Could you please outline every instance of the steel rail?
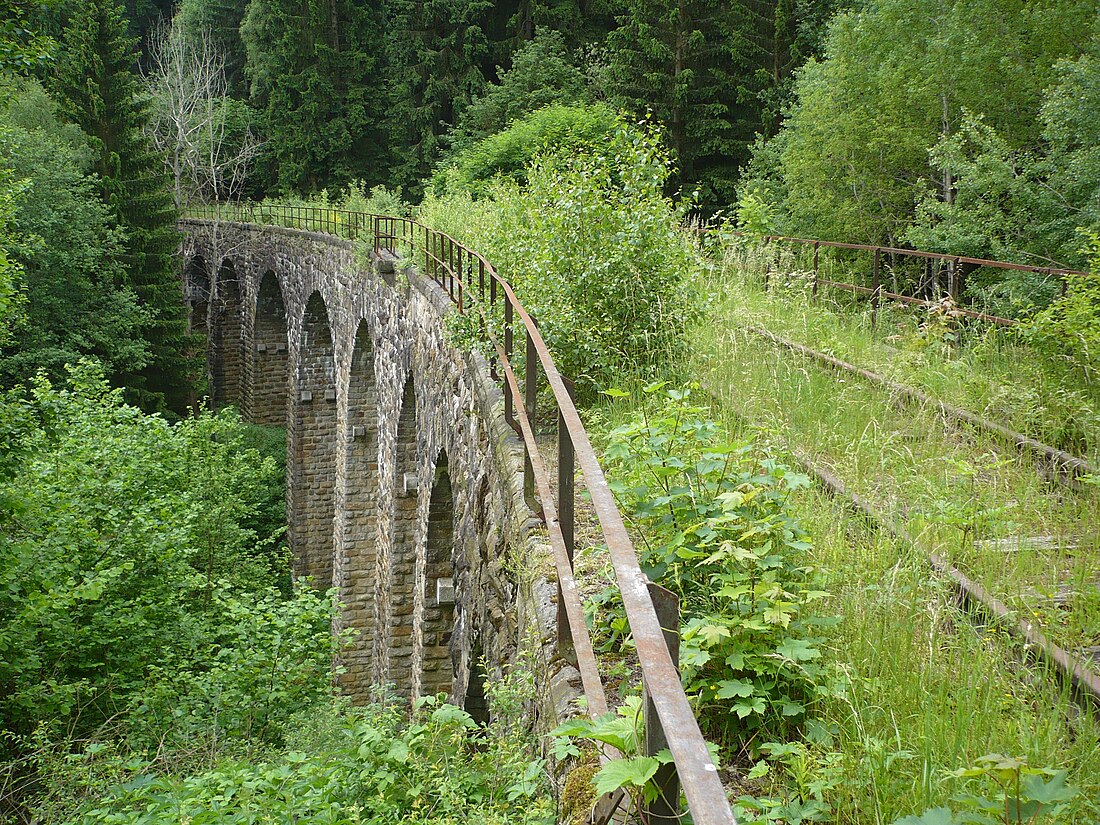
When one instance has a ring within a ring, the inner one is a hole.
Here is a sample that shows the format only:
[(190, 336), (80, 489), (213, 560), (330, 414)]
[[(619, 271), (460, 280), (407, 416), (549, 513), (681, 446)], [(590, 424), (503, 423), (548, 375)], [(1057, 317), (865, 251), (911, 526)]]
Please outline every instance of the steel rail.
[[(1001, 624), (1009, 635), (1023, 644), (1025, 651), (1034, 651), (1039, 658), (1052, 666), (1061, 680), (1100, 709), (1100, 677), (1087, 663), (1086, 657), (1073, 655), (1047, 639), (1031, 622), (1018, 618), (1015, 612), (939, 554), (927, 550), (903, 527), (881, 513), (862, 497), (848, 489), (844, 482), (828, 469), (817, 465), (810, 456), (796, 448), (788, 446), (787, 451), (802, 470), (810, 474), (830, 494), (863, 519), (874, 529), (884, 531), (893, 539), (904, 544), (925, 557), (934, 574), (946, 579), (962, 600)], [(713, 401), (729, 409), (721, 395), (711, 388), (705, 390)], [(732, 413), (741, 420), (751, 422), (738, 411), (730, 409)]]
[[(525, 309), (508, 282), (480, 255), (452, 238), (413, 219), (315, 207), (284, 207), (261, 206), (259, 214), (279, 220), (292, 220), (303, 227), (338, 234), (339, 216), (354, 217), (349, 225), (354, 240), (360, 226), (371, 229), (375, 250), (394, 253), (397, 243), (408, 243), (414, 250), (421, 235), (425, 240), (425, 269), (429, 269), (428, 244), (437, 273), (443, 262), (435, 252), (435, 244), (446, 242), (452, 255), (457, 250), (471, 264), (476, 261), (480, 275), (488, 278), (490, 309), (502, 294), (506, 335), (503, 347), (494, 339), (505, 375), (505, 416), (523, 435), (527, 468), (534, 476), (554, 546), (556, 567), (561, 560), (558, 538), (563, 537), (549, 485), (527, 413), (534, 400), (536, 361), (542, 368), (557, 406), (561, 434), (567, 435), (579, 465), (610, 556), (642, 670), (643, 679), (666, 736), (688, 808), (696, 825), (735, 825), (736, 820), (669, 651), (633, 545), (566, 383), (556, 366), (535, 321)], [(526, 404), (510, 362), (515, 315), (526, 334), (529, 357), (525, 366)], [(578, 604), (566, 610), (570, 630), (579, 632), (585, 624)], [(445, 269), (451, 283), (449, 296), (463, 313), (461, 276), (458, 297), (454, 293), (455, 272), (453, 262)], [(575, 586), (570, 594), (562, 587), (561, 598), (576, 600)], [(240, 208), (236, 217), (256, 213)], [(522, 414), (513, 422), (512, 406)], [(386, 235), (380, 230), (384, 222), (391, 231)], [(446, 289), (440, 278), (432, 278)], [(571, 558), (566, 565), (572, 573)]]
[[(1072, 655), (1046, 638), (1032, 622), (1018, 618), (1015, 612), (977, 583), (937, 553), (928, 552), (926, 558), (935, 573), (947, 579), (963, 599), (1002, 624), (1008, 633), (1029, 648), (1037, 652), (1038, 656), (1053, 666), (1059, 677), (1079, 693), (1100, 707), (1100, 677), (1085, 664), (1086, 658)], [(826, 469), (816, 466), (808, 456), (795, 449), (790, 452), (801, 467), (816, 477), (819, 483), (837, 498), (845, 501), (850, 508), (864, 518), (874, 527), (883, 529), (894, 538), (923, 553), (921, 546), (905, 528), (889, 520), (858, 495), (849, 491), (842, 480)]]
[(1097, 473), (1100, 469), (1087, 460), (1051, 446), (969, 411), (936, 399), (920, 390), (895, 382), (880, 375), (821, 352), (757, 326), (745, 325), (745, 330), (774, 344), (835, 369), (852, 374), (907, 400), (937, 407), (947, 416), (959, 420), (980, 430), (995, 434), (1023, 451), (1027, 451), (1046, 460), (1055, 470), (1061, 470), (1072, 478), (1083, 475)]

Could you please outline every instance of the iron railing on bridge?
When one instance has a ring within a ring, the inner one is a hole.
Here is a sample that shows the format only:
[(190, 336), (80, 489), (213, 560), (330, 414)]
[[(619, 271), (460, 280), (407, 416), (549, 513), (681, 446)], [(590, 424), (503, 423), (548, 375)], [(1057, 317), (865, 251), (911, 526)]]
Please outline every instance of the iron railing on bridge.
[[(939, 306), (941, 295), (957, 302), (960, 297), (964, 275), (982, 269), (1023, 272), (1057, 280), (1059, 292), (1065, 292), (1067, 276), (1083, 276), (1089, 273), (1069, 268), (1023, 264), (912, 249), (801, 238), (776, 235), (760, 236), (763, 243), (812, 251), (812, 293), (815, 297), (823, 286), (869, 297), (875, 318), (883, 300), (891, 300), (910, 305), (931, 308)], [(821, 250), (845, 250), (855, 253), (870, 253), (870, 284), (858, 284), (821, 277)], [(910, 263), (910, 274), (916, 273), (923, 289), (933, 293), (936, 299), (904, 294), (896, 288), (892, 291), (884, 287), (884, 270), (897, 282), (896, 273), (902, 269), (902, 262)], [(952, 310), (953, 314), (1002, 326), (1016, 326), (1017, 320), (977, 311), (956, 305)], [(722, 233), (712, 229), (719, 237), (724, 234), (747, 238), (742, 232)], [(765, 285), (771, 272), (770, 261), (765, 276)]]
[[(485, 258), (446, 234), (412, 219), (321, 207), (257, 204), (191, 208), (188, 217), (297, 228), (370, 243), (377, 254), (389, 253), (416, 264), (445, 289), (461, 314), (477, 312), (477, 336), (495, 352), (499, 362), (493, 373), (503, 384), (506, 419), (522, 438), (525, 450), (524, 487), (546, 525), (559, 582), (558, 623), (559, 646), (575, 655), (590, 716), (596, 718), (609, 710), (574, 576), (574, 475), (578, 464), (611, 559), (640, 664), (652, 729), (659, 727), (674, 760), (675, 770), (662, 784), (662, 798), (648, 811), (650, 823), (679, 823), (679, 786), (696, 825), (735, 825), (728, 799), (680, 680), (677, 663), (673, 661), (657, 610), (669, 625), (667, 603), (642, 572), (630, 538), (573, 400), (571, 382), (559, 373), (538, 326), (509, 285)], [(541, 374), (550, 387), (557, 420), (557, 497), (554, 493), (536, 441), (534, 422)], [(601, 800), (602, 822), (611, 818), (622, 797)], [(516, 332), (525, 337), (522, 358), (514, 358)], [(522, 378), (515, 367), (522, 359)]]

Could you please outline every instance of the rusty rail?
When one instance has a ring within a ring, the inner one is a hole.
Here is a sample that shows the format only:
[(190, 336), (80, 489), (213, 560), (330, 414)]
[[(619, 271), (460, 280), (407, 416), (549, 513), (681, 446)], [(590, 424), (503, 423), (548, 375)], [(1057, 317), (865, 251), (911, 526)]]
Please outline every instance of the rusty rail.
[[(1069, 268), (1038, 266), (912, 249), (811, 239), (778, 235), (761, 236), (763, 242), (811, 247), (813, 251), (813, 283), (812, 292), (815, 297), (822, 285), (870, 297), (877, 315), (882, 298), (911, 305), (929, 308), (940, 306), (937, 301), (888, 291), (882, 287), (880, 275), (881, 260), (884, 255), (938, 262), (947, 266), (946, 293), (952, 300), (958, 301), (963, 266), (1029, 272), (1059, 279), (1061, 291), (1065, 292), (1067, 276), (1081, 276), (1089, 273)], [(820, 274), (820, 252), (823, 248), (868, 252), (872, 254), (872, 286), (866, 286), (823, 278)], [(1019, 321), (956, 306), (952, 311), (966, 317), (1002, 326), (1015, 326)], [(749, 237), (744, 232), (714, 233), (720, 236)], [(939, 279), (938, 272), (934, 280), (938, 289)], [(765, 284), (770, 274), (770, 269), (765, 275)]]
[[(409, 263), (422, 261), (424, 273), (446, 291), (461, 315), (476, 310), (478, 335), (499, 357), (493, 376), (502, 380), (505, 418), (522, 438), (525, 452), (524, 487), (536, 499), (551, 542), (559, 583), (558, 646), (574, 653), (591, 716), (607, 712), (607, 702), (573, 574), (574, 531), (573, 508), (575, 464), (579, 466), (610, 556), (635, 644), (648, 698), (666, 738), (689, 811), (696, 825), (736, 825), (729, 801), (681, 683), (677, 664), (672, 659), (649, 589), (623, 521), (572, 398), (571, 383), (559, 373), (537, 325), (509, 285), (485, 258), (444, 233), (407, 218), (317, 207), (263, 204), (189, 210), (192, 217), (258, 224), (272, 224), (372, 242), (375, 254), (407, 255)], [(540, 366), (556, 406), (559, 486), (555, 500), (535, 438), (534, 425)], [(525, 340), (522, 385), (514, 366), (515, 332), (520, 330)]]
[(901, 399), (939, 409), (945, 416), (992, 434), (1046, 462), (1055, 472), (1053, 478), (1058, 481), (1073, 482), (1080, 476), (1097, 473), (1100, 469), (1087, 460), (1051, 446), (967, 410), (937, 399), (918, 389), (895, 382), (885, 377), (776, 334), (762, 327), (748, 325), (743, 328), (751, 334), (836, 370), (853, 374)]

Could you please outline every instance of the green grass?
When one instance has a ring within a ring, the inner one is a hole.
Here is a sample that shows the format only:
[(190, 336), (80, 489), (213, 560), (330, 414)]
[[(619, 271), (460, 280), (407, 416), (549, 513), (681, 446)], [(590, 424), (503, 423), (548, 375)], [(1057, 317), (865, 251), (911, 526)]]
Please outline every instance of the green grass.
[[(785, 251), (779, 264), (784, 275), (770, 274), (768, 290), (764, 290), (764, 272), (769, 256), (761, 250), (719, 250), (707, 291), (718, 296), (717, 317), (728, 325), (742, 327), (754, 324), (911, 386), (919, 387), (937, 399), (968, 409), (1052, 445), (1095, 460), (1100, 453), (1100, 388), (1068, 365), (1041, 359), (1014, 331), (979, 322), (943, 325), (925, 309), (886, 304), (874, 325), (869, 301), (822, 285), (816, 298), (812, 297), (812, 262)], [(822, 266), (822, 277), (852, 282), (852, 273)]]
[[(901, 545), (878, 532), (818, 486), (791, 497), (791, 506), (813, 539), (812, 562), (826, 571), (830, 597), (816, 609), (822, 615), (840, 615), (841, 621), (828, 637), (827, 656), (835, 672), (839, 694), (819, 702), (810, 749), (800, 770), (775, 768), (771, 783), (735, 780), (745, 792), (761, 795), (809, 794), (816, 785), (834, 810), (829, 821), (843, 823), (890, 823), (901, 817), (946, 804), (964, 788), (946, 772), (972, 765), (978, 757), (997, 752), (1027, 757), (1029, 765), (1065, 768), (1085, 799), (1100, 799), (1100, 719), (1070, 700), (1052, 673), (1025, 660), (1018, 644), (999, 628), (981, 626), (959, 611), (952, 589), (933, 577), (923, 551)], [(733, 441), (752, 439), (759, 449), (787, 459), (788, 441), (775, 429), (751, 425), (727, 403), (713, 403), (715, 418), (725, 424)], [(635, 405), (629, 397), (586, 411), (586, 424), (597, 438), (633, 415)], [(1091, 822), (1092, 813), (1082, 801), (1071, 821)], [(745, 742), (746, 752), (762, 743)]]
[[(738, 415), (767, 429), (776, 443), (801, 452), (832, 471), (883, 514), (909, 530), (927, 552), (938, 552), (976, 579), (1019, 613), (1037, 620), (1045, 633), (1063, 647), (1076, 651), (1100, 644), (1100, 599), (1093, 556), (1100, 543), (1100, 502), (1094, 490), (1074, 491), (1043, 479), (1026, 457), (997, 439), (972, 430), (946, 426), (936, 408), (902, 403), (885, 390), (791, 352), (744, 330), (746, 306), (767, 306), (767, 324), (774, 329), (773, 316), (816, 329), (817, 317), (832, 314), (783, 297), (772, 298), (744, 281), (732, 281), (711, 308), (711, 318), (694, 332), (692, 371), (712, 394)], [(1044, 537), (1049, 542), (1005, 551), (989, 544), (1015, 537)], [(830, 323), (843, 332), (845, 317), (833, 315)], [(848, 359), (862, 359), (861, 352), (843, 352)], [(856, 320), (852, 339), (861, 330)]]
[[(787, 768), (786, 787), (824, 787), (838, 822), (883, 823), (947, 803), (965, 788), (948, 774), (991, 752), (1025, 756), (1031, 765), (1065, 768), (1085, 799), (1100, 800), (1100, 722), (1094, 712), (1071, 701), (1053, 673), (1028, 660), (1020, 644), (994, 625), (982, 626), (959, 612), (952, 589), (933, 577), (926, 555), (938, 551), (1022, 615), (1038, 621), (1046, 635), (1072, 651), (1100, 644), (1100, 594), (1094, 557), (1099, 543), (1100, 503), (1094, 490), (1074, 491), (1045, 480), (1026, 456), (982, 433), (946, 425), (936, 409), (899, 403), (888, 392), (769, 343), (744, 329), (753, 323), (1064, 447), (1096, 445), (1095, 390), (1070, 374), (1053, 375), (1010, 335), (963, 333), (958, 347), (919, 329), (920, 314), (890, 308), (873, 329), (865, 305), (825, 297), (811, 303), (806, 284), (790, 278), (766, 293), (756, 272), (736, 273), (728, 260), (705, 288), (713, 296), (707, 321), (691, 332), (693, 357), (688, 370), (714, 398), (713, 408), (735, 439), (750, 437), (781, 458), (796, 450), (837, 474), (847, 485), (918, 540), (914, 549), (881, 535), (818, 487), (791, 500), (814, 541), (814, 561), (829, 573), (830, 609), (843, 618), (830, 639), (830, 656), (845, 690), (819, 707), (822, 722), (805, 769)], [(1014, 536), (1050, 536), (1052, 544), (1004, 551), (982, 543)], [(1093, 822), (1098, 812), (1082, 802), (1069, 820)], [(1047, 403), (1053, 385), (1057, 385), (1069, 403)]]

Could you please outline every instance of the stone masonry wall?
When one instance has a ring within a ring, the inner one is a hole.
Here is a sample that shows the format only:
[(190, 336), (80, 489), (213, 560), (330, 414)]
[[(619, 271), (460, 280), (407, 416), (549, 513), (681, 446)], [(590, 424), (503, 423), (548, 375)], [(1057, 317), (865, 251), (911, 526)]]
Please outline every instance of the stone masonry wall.
[[(296, 569), (338, 589), (344, 609), (334, 628), (354, 627), (359, 637), (344, 657), (341, 687), (357, 701), (367, 700), (374, 686), (389, 683), (404, 697), (445, 690), (460, 705), (469, 690), (472, 708), (484, 712), (481, 678), (497, 678), (522, 648), (534, 657), (543, 726), (550, 726), (577, 692), (578, 674), (555, 655), (554, 634), (556, 584), (550, 576), (549, 550), (522, 493), (522, 446), (502, 415), (503, 400), (482, 356), (453, 349), (446, 338), (444, 318), (454, 307), (439, 287), (410, 268), (384, 278), (381, 261), (359, 266), (352, 243), (296, 230), (222, 223), (215, 233), (204, 221), (184, 221), (183, 263), (200, 255), (215, 272), (228, 260), (237, 276), (241, 301), (242, 411), (250, 421), (288, 426), (288, 519)], [(470, 677), (483, 654), (486, 673)], [(448, 603), (447, 578), (453, 583), (453, 603)]]

